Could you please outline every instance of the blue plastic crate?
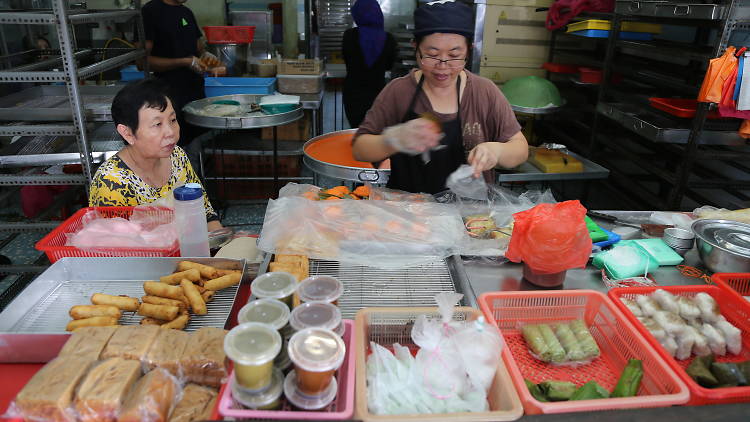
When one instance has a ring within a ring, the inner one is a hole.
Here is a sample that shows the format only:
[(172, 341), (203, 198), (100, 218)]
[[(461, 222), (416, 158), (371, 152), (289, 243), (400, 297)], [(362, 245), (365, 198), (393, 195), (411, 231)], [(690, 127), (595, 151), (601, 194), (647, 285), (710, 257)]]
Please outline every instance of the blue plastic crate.
[(128, 82), (138, 80), (144, 78), (144, 71), (139, 71), (135, 65), (131, 65), (125, 67), (120, 70), (121, 77), (121, 81)]
[(211, 97), (236, 94), (255, 94), (266, 95), (275, 93), (276, 78), (258, 78), (236, 77), (205, 77), (205, 91), (206, 97)]
[[(618, 38), (626, 40), (633, 40), (648, 41), (653, 39), (653, 34), (649, 33), (641, 32), (637, 32), (621, 31)], [(586, 30), (571, 32), (570, 34), (587, 37), (594, 38), (609, 38), (609, 30), (600, 30), (590, 29)]]

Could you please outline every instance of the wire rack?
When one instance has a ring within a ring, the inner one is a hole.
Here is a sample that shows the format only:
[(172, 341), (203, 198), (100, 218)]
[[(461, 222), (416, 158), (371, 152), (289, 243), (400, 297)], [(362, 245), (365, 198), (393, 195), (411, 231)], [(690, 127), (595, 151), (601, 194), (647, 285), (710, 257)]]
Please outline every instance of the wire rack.
[(445, 291), (453, 292), (457, 290), (446, 261), (438, 259), (432, 262), (414, 267), (387, 270), (365, 266), (350, 265), (334, 261), (311, 260), (310, 267), (310, 275), (327, 275), (335, 277), (344, 284), (344, 293), (338, 302), (343, 318), (353, 319), (358, 310), (368, 307), (402, 307), (435, 306), (434, 298), (437, 293)]
[[(110, 280), (94, 281), (64, 281), (52, 289), (15, 324), (11, 331), (25, 333), (56, 333), (65, 332), (66, 325), (71, 320), (66, 317), (70, 308), (75, 305), (83, 305), (90, 304), (90, 297), (95, 293), (103, 293), (113, 295), (124, 295), (139, 298), (145, 294), (143, 290), (143, 282), (131, 280)], [(212, 301), (207, 304), (208, 311), (207, 315), (197, 315), (191, 314), (190, 321), (185, 330), (192, 331), (202, 327), (214, 327), (223, 328), (229, 316), (238, 289), (237, 285), (217, 291)], [(122, 325), (138, 325), (142, 317), (133, 312), (124, 312), (119, 322)]]

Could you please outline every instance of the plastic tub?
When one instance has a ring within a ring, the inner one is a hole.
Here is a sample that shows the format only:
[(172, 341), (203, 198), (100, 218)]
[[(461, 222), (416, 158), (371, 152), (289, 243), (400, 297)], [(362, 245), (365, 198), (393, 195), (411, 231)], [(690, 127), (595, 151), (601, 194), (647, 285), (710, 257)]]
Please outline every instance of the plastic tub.
[(302, 392), (299, 387), (299, 378), (295, 370), (292, 370), (286, 377), (284, 381), (284, 394), (290, 404), (295, 408), (305, 411), (314, 411), (322, 409), (330, 405), (335, 399), (338, 386), (335, 378), (331, 378), (331, 382), (327, 386), (320, 394), (313, 396), (307, 395)]
[(301, 281), (297, 293), (301, 302), (321, 302), (330, 303), (337, 305), (338, 301), (344, 290), (343, 284), (335, 277), (323, 275), (319, 275), (309, 277)]
[(280, 369), (274, 368), (270, 385), (264, 391), (258, 392), (247, 391), (237, 383), (233, 375), (230, 381), (230, 387), (234, 398), (241, 404), (249, 409), (268, 410), (277, 410), (281, 405), (281, 396), (283, 392), (284, 380), (284, 375)]
[[(523, 409), (504, 362), (500, 361), (487, 397), (490, 410), (486, 412), (471, 412), (443, 414), (395, 415), (377, 415), (369, 412), (367, 401), (366, 363), (371, 341), (386, 347), (391, 347), (393, 343), (398, 343), (413, 350), (416, 346), (411, 339), (411, 328), (419, 315), (425, 315), (431, 318), (440, 318), (437, 307), (414, 307), (412, 308), (366, 308), (359, 311), (356, 316), (356, 370), (357, 418), (367, 421), (421, 421), (425, 422), (440, 421), (511, 421), (519, 419), (523, 413)], [(466, 307), (456, 307), (453, 317), (454, 321), (472, 321), (481, 316), (481, 312), (475, 309)]]
[(267, 272), (255, 278), (251, 284), (251, 293), (256, 297), (260, 299), (267, 298), (276, 299), (284, 302), (287, 306), (291, 307), (292, 294), (297, 290), (297, 280), (292, 274), (284, 272)]
[(561, 285), (564, 283), (567, 271), (563, 271), (551, 274), (538, 274), (524, 262), (523, 265), (523, 278), (535, 285), (543, 287), (556, 287)]
[(239, 310), (237, 319), (239, 324), (250, 322), (264, 323), (269, 325), (281, 332), (287, 327), (290, 315), (289, 307), (283, 302), (275, 299), (266, 298), (254, 300), (249, 302)]
[(573, 74), (578, 73), (579, 66), (566, 64), (554, 63), (546, 62), (542, 64), (542, 68), (550, 72), (554, 73)]
[(714, 283), (721, 288), (737, 293), (742, 296), (750, 296), (750, 273), (715, 273), (711, 278)]
[(206, 97), (211, 97), (236, 94), (254, 94), (261, 95), (272, 94), (275, 90), (276, 78), (257, 78), (235, 77), (205, 77), (205, 91)]
[(278, 92), (286, 94), (317, 93), (323, 89), (323, 73), (316, 75), (300, 75), (278, 74), (276, 76), (278, 83)]
[[(648, 99), (650, 104), (653, 107), (670, 114), (682, 118), (693, 118), (696, 112), (698, 103), (696, 99), (682, 98), (664, 98), (652, 97)], [(722, 117), (717, 110), (710, 110), (707, 115), (707, 118), (712, 119), (721, 119)]]
[(282, 341), (280, 334), (274, 328), (267, 324), (251, 322), (240, 324), (228, 332), (224, 340), (224, 350), (228, 358), (234, 362), (234, 380), (246, 391), (255, 393), (267, 390), (271, 383), (273, 374), (273, 361), (280, 352)]
[(737, 362), (750, 360), (750, 304), (737, 294), (716, 286), (700, 285), (693, 286), (671, 286), (618, 288), (610, 290), (608, 294), (613, 301), (660, 355), (664, 361), (672, 368), (687, 386), (690, 392), (689, 405), (700, 405), (743, 402), (750, 401), (750, 386), (709, 389), (701, 386), (686, 373), (685, 369), (692, 362), (692, 358), (679, 361), (669, 355), (659, 343), (626, 307), (619, 299), (624, 298), (632, 299), (637, 295), (650, 294), (659, 287), (675, 295), (692, 297), (700, 292), (704, 292), (712, 296), (719, 304), (721, 314), (732, 324), (742, 331), (742, 343), (743, 347), (740, 355), (717, 356), (717, 362)]
[(321, 328), (331, 330), (340, 335), (343, 335), (343, 329), (341, 313), (338, 307), (329, 303), (311, 302), (313, 303), (303, 303), (296, 307), (292, 310), (289, 323), (292, 329), (296, 331), (300, 331), (309, 328)]
[(125, 67), (120, 70), (121, 81), (128, 82), (143, 79), (145, 76), (145, 72), (139, 71), (135, 65), (131, 65)]
[(252, 43), (256, 26), (204, 26), (203, 29), (208, 43), (215, 44), (226, 43), (233, 44)]
[[(102, 217), (109, 218), (119, 217), (129, 219), (133, 212), (134, 207), (87, 207), (79, 210), (35, 244), (35, 249), (45, 252), (51, 264), (64, 257), (170, 257), (179, 256), (179, 244), (177, 240), (170, 248), (101, 248), (85, 250), (70, 246), (65, 246), (68, 234), (72, 234), (81, 230), (83, 226), (82, 221), (84, 214), (95, 209)], [(153, 207), (147, 211), (147, 215), (160, 216), (173, 216), (173, 211), (167, 208)]]
[[(651, 33), (641, 32), (637, 32), (621, 31), (619, 34), (619, 39), (628, 40), (634, 40), (649, 41), (653, 39), (653, 35)], [(609, 30), (598, 30), (590, 29), (580, 31), (570, 32), (571, 35), (575, 35), (580, 36), (591, 38), (609, 38)]]
[[(591, 290), (520, 292), (497, 292), (481, 294), (478, 301), (487, 321), (499, 327), (508, 346), (502, 354), (527, 414), (556, 413), (635, 408), (671, 406), (686, 403), (689, 397), (688, 389), (670, 367), (641, 334), (604, 294)], [(561, 321), (583, 319), (601, 350), (601, 355), (589, 364), (577, 367), (555, 366), (538, 360), (530, 355), (518, 324)], [(592, 379), (611, 392), (630, 359), (640, 359), (643, 363), (644, 375), (638, 395), (634, 397), (560, 402), (541, 402), (533, 398), (525, 385), (524, 377), (535, 383), (547, 380), (571, 381), (580, 386)]]
[(294, 411), (286, 399), (282, 399), (282, 404), (280, 410), (252, 410), (242, 408), (236, 401), (228, 384), (224, 385), (219, 395), (219, 412), (222, 416), (237, 419), (301, 420), (311, 419), (318, 420), (344, 420), (353, 418), (355, 389), (354, 326), (353, 322), (345, 319), (344, 324), (346, 329), (343, 339), (347, 349), (346, 356), (343, 363), (337, 372), (336, 377), (338, 389), (336, 398), (332, 404), (326, 408), (318, 411)]
[[(568, 24), (566, 32), (572, 32), (586, 30), (602, 30), (607, 31), (611, 29), (611, 22), (608, 20), (603, 20), (592, 19)], [(641, 22), (626, 22), (621, 22), (621, 31), (654, 33), (655, 34), (661, 33), (661, 25)]]
[[(346, 354), (345, 344), (339, 335), (331, 330), (318, 328), (308, 328), (294, 334), (289, 341), (288, 346), (289, 357), (295, 367), (297, 384), (297, 389), (302, 395), (318, 397), (326, 395), (335, 372), (342, 364)], [(317, 409), (325, 406), (318, 406)]]
[[(602, 80), (603, 75), (603, 71), (600, 69), (584, 67), (579, 67), (580, 79), (581, 83), (600, 84)], [(612, 83), (620, 83), (622, 80), (622, 75), (614, 72), (611, 76)]]

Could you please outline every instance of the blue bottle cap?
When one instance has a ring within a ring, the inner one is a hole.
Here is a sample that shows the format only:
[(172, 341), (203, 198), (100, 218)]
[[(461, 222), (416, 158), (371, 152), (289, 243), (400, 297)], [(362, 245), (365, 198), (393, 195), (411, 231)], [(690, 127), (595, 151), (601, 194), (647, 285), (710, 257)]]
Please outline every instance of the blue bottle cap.
[(197, 199), (202, 197), (203, 190), (200, 184), (196, 183), (189, 183), (174, 190), (174, 197), (176, 200), (187, 201)]

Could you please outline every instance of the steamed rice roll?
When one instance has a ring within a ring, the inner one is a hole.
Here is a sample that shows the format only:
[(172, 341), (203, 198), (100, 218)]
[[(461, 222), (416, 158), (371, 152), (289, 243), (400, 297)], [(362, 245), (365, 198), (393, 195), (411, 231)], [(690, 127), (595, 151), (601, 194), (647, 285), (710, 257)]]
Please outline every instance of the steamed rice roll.
[(701, 292), (695, 295), (694, 301), (700, 310), (701, 314), (701, 318), (704, 322), (713, 323), (719, 320), (721, 315), (719, 311), (719, 307), (715, 299), (706, 293)]
[(676, 297), (672, 294), (662, 289), (658, 289), (653, 292), (651, 296), (659, 305), (663, 310), (677, 314), (679, 314), (680, 306)]
[(741, 331), (736, 327), (724, 319), (715, 322), (714, 327), (721, 331), (724, 335), (726, 343), (727, 350), (731, 353), (736, 355), (740, 353), (742, 349), (742, 340)]
[(726, 342), (724, 338), (723, 334), (718, 331), (711, 325), (705, 322), (702, 327), (701, 333), (705, 336), (711, 350), (715, 355), (722, 356), (726, 355)]
[(692, 353), (698, 356), (706, 356), (711, 354), (711, 350), (708, 344), (706, 337), (701, 334), (699, 330), (694, 327), (689, 325), (686, 330), (691, 332), (694, 340), (693, 348)]
[(701, 312), (692, 299), (681, 295), (678, 299), (679, 309), (679, 315), (686, 320), (693, 320), (701, 316)]
[(646, 328), (656, 339), (660, 341), (664, 339), (667, 335), (667, 334), (663, 327), (651, 318), (647, 317), (639, 318), (639, 320)]
[(657, 302), (652, 298), (646, 295), (636, 295), (635, 299), (641, 310), (645, 316), (653, 317), (657, 312), (661, 311), (661, 308)]
[(660, 343), (665, 349), (670, 356), (674, 357), (676, 353), (678, 348), (678, 344), (672, 336), (665, 336), (664, 339), (660, 340)]
[(685, 329), (686, 325), (683, 319), (677, 315), (671, 312), (665, 311), (660, 311), (653, 315), (653, 319), (661, 326), (666, 330), (666, 332), (672, 335), (677, 335), (682, 334)]
[(638, 304), (633, 300), (624, 298), (622, 298), (621, 301), (636, 317), (641, 317), (645, 316), (645, 315)]

